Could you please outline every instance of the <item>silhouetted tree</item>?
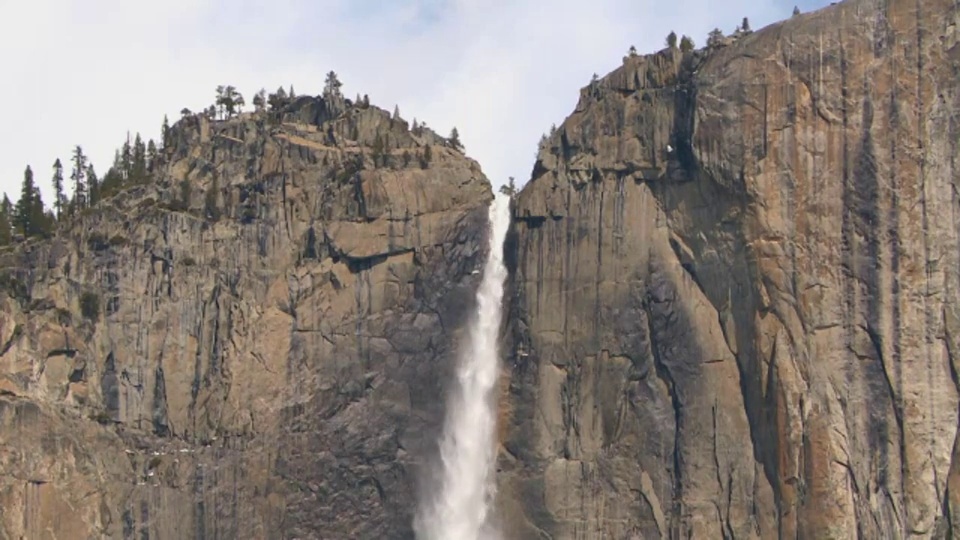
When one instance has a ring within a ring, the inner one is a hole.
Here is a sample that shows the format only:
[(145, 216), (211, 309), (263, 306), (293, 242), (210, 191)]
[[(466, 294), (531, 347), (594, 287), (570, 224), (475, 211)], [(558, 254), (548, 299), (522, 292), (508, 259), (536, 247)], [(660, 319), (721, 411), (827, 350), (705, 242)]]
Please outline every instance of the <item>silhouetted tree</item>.
[(133, 149), (131, 143), (129, 131), (120, 151), (120, 170), (124, 180), (128, 179), (131, 176), (133, 167)]
[(88, 164), (86, 171), (86, 175), (89, 197), (89, 206), (93, 206), (99, 202), (101, 193), (100, 188), (100, 183), (92, 164)]
[(132, 182), (138, 183), (144, 181), (147, 174), (146, 149), (139, 133), (137, 133), (134, 141), (130, 175), (129, 176)]
[(2, 203), (0, 203), (0, 246), (4, 246), (9, 245), (12, 241), (13, 206), (7, 195), (3, 195)]
[(215, 104), (220, 113), (220, 118), (229, 118), (241, 110), (245, 103), (242, 95), (238, 92), (234, 86), (228, 85), (222, 85), (217, 87), (217, 95)]
[(684, 35), (681, 39), (679, 45), (681, 52), (686, 53), (693, 51), (695, 47), (694, 41), (688, 36)]
[(273, 93), (268, 96), (268, 103), (271, 111), (278, 111), (286, 104), (288, 100), (286, 92), (282, 87), (279, 87), (277, 91)]
[(334, 71), (329, 71), (326, 77), (323, 93), (323, 97), (326, 99), (333, 97), (342, 97), (340, 89), (342, 85), (337, 75)]
[(169, 126), (168, 119), (166, 115), (164, 115), (163, 123), (161, 129), (161, 134), (160, 149), (166, 149), (169, 144)]
[(716, 28), (709, 33), (707, 41), (707, 46), (712, 48), (718, 46), (723, 42), (724, 36), (721, 30)]
[(515, 179), (511, 176), (508, 180), (507, 184), (500, 186), (500, 192), (512, 198), (516, 195), (517, 191), (515, 184)]
[(264, 110), (266, 106), (266, 93), (265, 89), (262, 89), (254, 95), (252, 103), (253, 103), (256, 112), (260, 112)]
[(244, 105), (246, 105), (244, 97), (238, 92), (237, 92), (234, 99), (235, 113), (238, 114), (242, 113)]
[(463, 146), (460, 140), (458, 131), (456, 127), (453, 127), (451, 131), (450, 135), (448, 139), (452, 147), (458, 150), (463, 150)]
[(24, 174), (24, 178), (21, 188), (21, 196), (15, 207), (15, 227), (26, 237), (46, 235), (50, 230), (51, 224), (47, 222), (47, 216), (44, 211), (40, 190), (34, 181), (32, 169), (27, 165)]
[(666, 46), (672, 49), (677, 47), (677, 36), (675, 32), (671, 31), (668, 35), (666, 39)]
[(119, 166), (117, 165), (111, 167), (105, 175), (100, 185), (100, 196), (102, 200), (116, 193), (122, 189), (124, 182)]
[(637, 54), (637, 50), (635, 46), (631, 45), (628, 51), (628, 55), (631, 57), (635, 57)]
[(158, 152), (157, 147), (153, 139), (150, 139), (147, 144), (146, 155), (146, 164), (147, 174), (152, 173), (157, 165), (158, 157)]
[(87, 167), (87, 157), (85, 156), (81, 147), (77, 145), (74, 150), (72, 158), (73, 167), (70, 178), (74, 183), (74, 192), (73, 201), (71, 205), (71, 213), (81, 210), (86, 206), (87, 195), (85, 179)]
[(400, 113), (398, 105), (395, 105), (395, 108), (393, 112), (392, 119), (392, 120), (397, 121), (401, 120), (400, 119)]
[(55, 214), (58, 219), (61, 217), (64, 205), (66, 201), (64, 190), (64, 186), (63, 167), (61, 162), (58, 157), (53, 165), (53, 174), (52, 181), (55, 199), (53, 203)]
[(748, 33), (752, 31), (747, 17), (744, 17), (741, 24), (741, 30), (744, 32)]
[(792, 14), (793, 16), (797, 16), (801, 14), (801, 12), (798, 6), (795, 6)]

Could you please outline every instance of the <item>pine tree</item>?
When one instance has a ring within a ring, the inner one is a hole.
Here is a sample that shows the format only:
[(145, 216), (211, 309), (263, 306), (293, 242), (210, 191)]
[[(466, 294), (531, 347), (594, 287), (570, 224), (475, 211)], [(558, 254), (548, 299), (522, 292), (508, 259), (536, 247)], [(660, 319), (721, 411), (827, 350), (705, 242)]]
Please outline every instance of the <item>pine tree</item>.
[(296, 95), (294, 90), (294, 86), (291, 84), (289, 88), (289, 93), (288, 98), (291, 100), (295, 99)]
[(119, 191), (122, 187), (124, 180), (122, 169), (122, 162), (120, 153), (118, 149), (115, 154), (113, 165), (109, 168), (100, 185), (100, 198), (106, 198)]
[(143, 182), (146, 176), (147, 167), (146, 162), (146, 148), (139, 133), (137, 133), (134, 140), (132, 162), (131, 177), (131, 181), (136, 183)]
[(164, 115), (163, 123), (161, 129), (161, 135), (160, 148), (165, 150), (169, 144), (169, 126), (168, 119), (166, 115)]
[(243, 96), (238, 92), (237, 92), (233, 98), (235, 109), (236, 114), (239, 114), (243, 112), (243, 108), (246, 104)]
[(147, 144), (146, 155), (146, 168), (148, 173), (152, 173), (157, 165), (158, 157), (158, 152), (157, 147), (153, 139), (150, 139)]
[(218, 85), (216, 89), (216, 94), (214, 103), (220, 116), (222, 117), (224, 113), (224, 104), (226, 92), (226, 89), (224, 85)]
[(742, 21), (741, 28), (742, 32), (748, 33), (752, 31), (747, 17), (744, 17)]
[(673, 49), (677, 47), (677, 36), (675, 32), (671, 31), (668, 35), (666, 39), (666, 44), (669, 48)]
[(453, 127), (448, 140), (454, 149), (461, 150), (464, 148), (460, 140), (458, 131), (456, 127)]
[(265, 89), (261, 88), (254, 96), (252, 102), (256, 112), (261, 112), (265, 109), (267, 101), (266, 100), (266, 93)]
[(54, 170), (52, 179), (54, 194), (55, 198), (53, 204), (55, 212), (55, 216), (60, 219), (62, 215), (64, 205), (66, 201), (64, 190), (63, 165), (58, 157), (53, 165), (53, 170)]
[(93, 206), (99, 202), (101, 193), (99, 180), (95, 172), (93, 164), (92, 163), (87, 165), (86, 174), (89, 196), (89, 206)]
[(216, 99), (215, 104), (221, 118), (229, 118), (242, 110), (243, 105), (245, 105), (244, 99), (234, 86), (228, 85), (219, 85), (216, 90)]
[(395, 104), (395, 108), (392, 116), (392, 120), (397, 121), (401, 120), (400, 119), (400, 115), (399, 106)]
[(13, 207), (11, 202), (6, 194), (4, 194), (2, 202), (0, 205), (0, 246), (5, 246), (11, 244), (12, 240), (12, 231)]
[(74, 195), (71, 213), (81, 210), (86, 206), (87, 194), (85, 180), (87, 165), (87, 157), (84, 155), (81, 147), (77, 145), (74, 150), (72, 161), (73, 161), (73, 169), (71, 175), (71, 179), (74, 183)]
[(724, 37), (723, 32), (718, 28), (716, 28), (709, 33), (707, 42), (707, 46), (712, 48), (719, 46), (723, 41)]
[(798, 16), (802, 13), (801, 12), (798, 6), (795, 6), (792, 14), (794, 16)]
[(324, 100), (334, 97), (338, 98), (342, 97), (340, 89), (342, 85), (337, 75), (334, 71), (329, 71), (326, 77), (323, 93)]
[(287, 102), (287, 96), (286, 92), (283, 87), (279, 87), (276, 93), (273, 93), (268, 96), (268, 103), (271, 111), (277, 111), (281, 109)]
[(21, 188), (21, 196), (15, 207), (15, 226), (23, 235), (27, 237), (44, 235), (49, 229), (44, 211), (40, 192), (34, 181), (32, 169), (27, 165), (24, 174), (24, 178)]
[(128, 131), (126, 140), (122, 146), (121, 155), (121, 164), (120, 171), (124, 180), (130, 177), (132, 171), (133, 159), (133, 155), (129, 133)]
[(693, 51), (695, 47), (693, 40), (688, 36), (684, 35), (680, 41), (680, 48), (681, 52), (686, 53)]

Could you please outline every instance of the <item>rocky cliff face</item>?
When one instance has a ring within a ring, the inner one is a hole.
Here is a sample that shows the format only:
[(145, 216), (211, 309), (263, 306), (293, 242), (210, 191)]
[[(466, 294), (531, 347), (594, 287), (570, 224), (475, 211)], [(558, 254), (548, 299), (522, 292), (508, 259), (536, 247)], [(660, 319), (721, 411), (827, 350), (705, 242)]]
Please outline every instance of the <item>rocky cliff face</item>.
[(135, 187), (105, 202), (47, 242), (32, 242), (2, 256), (0, 340), (0, 538), (410, 538), (417, 462), (425, 453), (442, 416), (441, 388), (458, 328), (471, 307), (491, 190), (479, 167), (430, 131), (409, 132), (407, 124), (374, 107), (355, 107), (344, 101), (301, 98), (279, 115), (249, 114), (222, 123), (191, 116), (174, 127), (164, 166), (155, 185)]
[(957, 3), (944, 0), (849, 1), (751, 33), (722, 48), (685, 55), (674, 50), (632, 59), (583, 92), (575, 110), (542, 149), (531, 181), (517, 199), (510, 257), (514, 260), (509, 385), (501, 401), (504, 419), (500, 504), (507, 528), (516, 538), (944, 538), (960, 524), (957, 363), (960, 358), (960, 207), (957, 156), (960, 58)]

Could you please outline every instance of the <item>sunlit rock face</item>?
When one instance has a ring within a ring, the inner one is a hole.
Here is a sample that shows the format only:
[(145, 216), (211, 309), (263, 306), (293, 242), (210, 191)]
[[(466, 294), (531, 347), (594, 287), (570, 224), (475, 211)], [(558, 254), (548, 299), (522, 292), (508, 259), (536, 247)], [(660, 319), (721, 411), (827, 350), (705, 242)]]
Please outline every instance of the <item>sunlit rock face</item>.
[(544, 144), (530, 182), (517, 199), (511, 239), (510, 381), (500, 403), (506, 419), (500, 463), (500, 510), (515, 538), (943, 538), (959, 520), (958, 477), (956, 364), (959, 352), (960, 219), (954, 162), (958, 137), (958, 8), (952, 1), (886, 2), (848, 1), (729, 40), (710, 50), (626, 57), (622, 66), (583, 90), (577, 108)]
[(257, 113), (215, 123), (193, 115), (174, 126), (156, 183), (132, 188), (100, 204), (48, 242), (33, 242), (1, 255), (4, 279), (0, 340), (0, 538), (411, 538), (418, 464), (430, 451), (443, 417), (443, 386), (451, 370), (457, 332), (471, 307), (485, 253), (487, 209), (493, 193), (478, 165), (428, 130), (415, 130), (376, 107), (356, 107), (343, 101), (301, 97), (280, 114)]

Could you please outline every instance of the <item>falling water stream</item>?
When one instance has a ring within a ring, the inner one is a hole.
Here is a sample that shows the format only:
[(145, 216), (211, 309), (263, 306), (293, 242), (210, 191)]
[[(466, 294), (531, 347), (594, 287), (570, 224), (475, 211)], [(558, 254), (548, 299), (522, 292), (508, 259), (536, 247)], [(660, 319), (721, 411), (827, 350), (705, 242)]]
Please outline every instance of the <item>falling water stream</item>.
[(440, 440), (440, 481), (421, 502), (415, 521), (416, 534), (420, 540), (495, 540), (500, 536), (490, 518), (494, 495), (494, 471), (496, 455), (496, 400), (494, 395), (499, 373), (499, 352), (498, 343), (504, 282), (507, 274), (503, 261), (503, 244), (509, 224), (509, 196), (497, 195), (489, 210), (489, 252), (483, 272), (482, 282), (476, 296), (476, 312), (470, 323), (469, 341), (461, 353)]

